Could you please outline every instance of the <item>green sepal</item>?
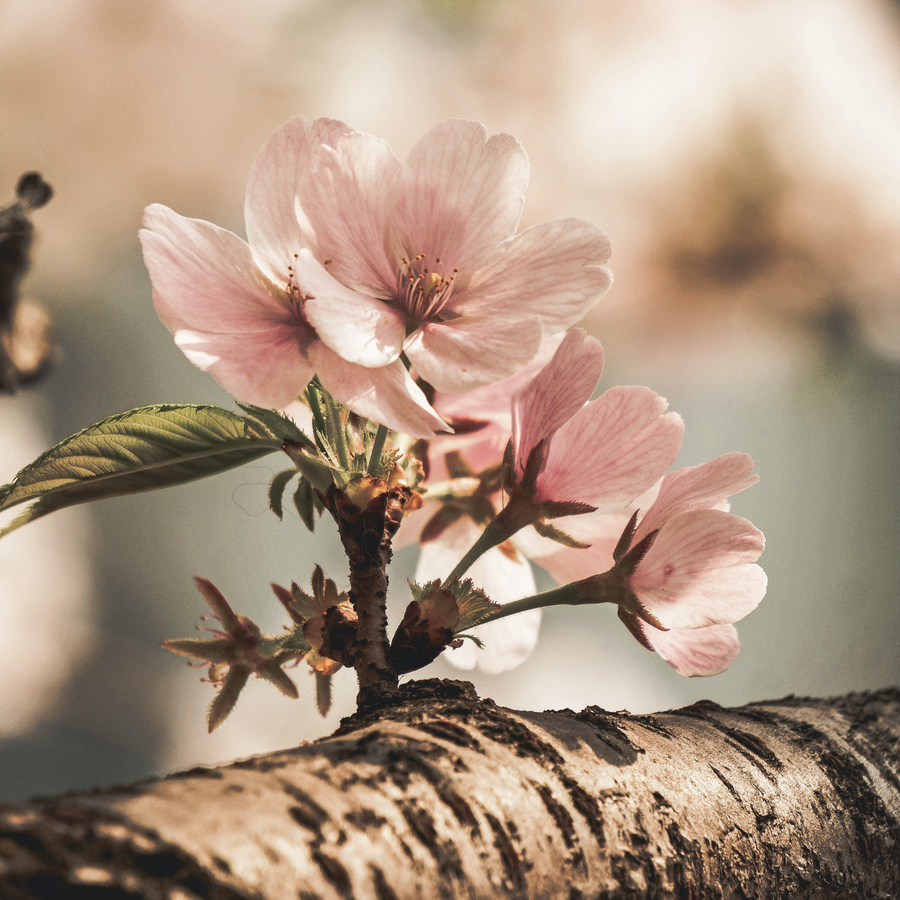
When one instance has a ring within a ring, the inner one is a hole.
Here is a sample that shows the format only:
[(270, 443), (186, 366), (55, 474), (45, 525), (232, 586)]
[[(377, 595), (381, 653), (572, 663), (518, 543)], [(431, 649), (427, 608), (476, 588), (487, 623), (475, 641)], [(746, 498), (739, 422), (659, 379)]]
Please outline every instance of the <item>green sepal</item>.
[(432, 591), (443, 589), (451, 592), (456, 600), (459, 611), (459, 618), (454, 631), (454, 637), (469, 628), (476, 626), (493, 611), (500, 608), (500, 605), (489, 599), (483, 590), (475, 586), (472, 580), (467, 578), (461, 581), (457, 578), (453, 578), (444, 583), (439, 579), (433, 580), (421, 585), (410, 579), (409, 584), (414, 601), (421, 602)]
[(57, 444), (19, 472), (11, 483), (0, 487), (0, 511), (32, 500), (32, 505), (0, 532), (0, 537), (31, 521), (56, 510), (107, 497), (126, 495), (187, 483), (240, 466), (281, 449), (281, 440), (265, 436), (254, 423), (230, 411), (212, 406), (190, 405), (156, 405), (136, 409), (102, 420)]
[(235, 706), (240, 694), (247, 682), (251, 673), (249, 668), (241, 666), (235, 666), (230, 668), (219, 690), (210, 706), (208, 714), (208, 729), (211, 734), (227, 717)]
[(321, 513), (323, 507), (310, 482), (302, 476), (293, 496), (294, 505), (301, 519), (310, 532), (314, 532), (316, 512)]
[(592, 544), (579, 541), (564, 532), (555, 526), (543, 520), (540, 520), (532, 524), (536, 532), (543, 537), (553, 540), (567, 547), (578, 549), (587, 549)]
[(476, 636), (471, 634), (459, 633), (458, 632), (453, 635), (456, 640), (466, 639), (471, 641), (480, 649), (484, 649), (484, 642)]
[(271, 481), (268, 490), (268, 500), (270, 509), (276, 514), (279, 519), (283, 519), (283, 496), (287, 486), (291, 479), (298, 474), (298, 470), (295, 468), (285, 470), (276, 474)]
[(332, 705), (332, 675), (315, 672), (316, 694), (316, 702), (318, 711), (322, 717), (326, 717)]

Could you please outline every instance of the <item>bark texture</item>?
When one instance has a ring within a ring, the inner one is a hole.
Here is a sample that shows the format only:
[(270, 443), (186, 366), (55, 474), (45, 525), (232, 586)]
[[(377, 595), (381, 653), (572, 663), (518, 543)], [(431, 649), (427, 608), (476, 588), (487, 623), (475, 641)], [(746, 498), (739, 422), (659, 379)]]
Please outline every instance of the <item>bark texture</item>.
[(893, 690), (826, 700), (788, 698), (729, 710), (704, 702), (676, 711), (638, 717), (591, 708), (579, 712), (517, 713), (478, 699), (466, 683), (423, 681), (403, 686), (399, 702), (347, 719), (333, 736), (310, 745), (213, 769), (198, 769), (134, 786), (0, 807), (0, 898), (44, 898), (220, 898), (404, 900), (408, 898), (724, 898), (900, 898), (900, 692)]
[(377, 702), (397, 694), (398, 678), (390, 660), (390, 646), (387, 635), (386, 601), (388, 582), (386, 569), (392, 557), (391, 541), (402, 520), (404, 510), (413, 493), (406, 485), (385, 490), (384, 482), (373, 480), (382, 488), (364, 507), (356, 504), (344, 492), (332, 487), (322, 497), (323, 503), (335, 519), (343, 546), (348, 557), (350, 572), (350, 600), (358, 616), (358, 629), (354, 645), (347, 654), (335, 658), (356, 668), (359, 685), (358, 704)]

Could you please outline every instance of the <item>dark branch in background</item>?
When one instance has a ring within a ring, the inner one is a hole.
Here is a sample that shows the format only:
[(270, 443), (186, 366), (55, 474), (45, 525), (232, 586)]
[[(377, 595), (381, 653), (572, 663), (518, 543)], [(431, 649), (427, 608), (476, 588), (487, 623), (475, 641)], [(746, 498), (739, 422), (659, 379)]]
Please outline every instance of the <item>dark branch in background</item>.
[(891, 690), (827, 700), (788, 698), (729, 710), (705, 701), (678, 711), (639, 716), (601, 711), (534, 713), (509, 711), (477, 698), (467, 683), (423, 681), (401, 687), (399, 697), (376, 711), (346, 719), (335, 735), (314, 744), (213, 769), (198, 769), (134, 786), (0, 807), (0, 896), (13, 900), (66, 897), (129, 898), (303, 898), (562, 898), (895, 898), (900, 896), (900, 692)]
[(19, 290), (21, 282), (29, 267), (29, 254), (33, 238), (34, 229), (29, 217), (29, 212), (46, 204), (52, 196), (52, 189), (38, 173), (32, 172), (21, 176), (16, 189), (17, 201), (0, 210), (0, 390), (11, 391), (19, 385), (33, 380), (43, 373), (52, 361), (54, 350), (50, 335), (50, 321), (45, 311), (34, 303), (20, 300)]

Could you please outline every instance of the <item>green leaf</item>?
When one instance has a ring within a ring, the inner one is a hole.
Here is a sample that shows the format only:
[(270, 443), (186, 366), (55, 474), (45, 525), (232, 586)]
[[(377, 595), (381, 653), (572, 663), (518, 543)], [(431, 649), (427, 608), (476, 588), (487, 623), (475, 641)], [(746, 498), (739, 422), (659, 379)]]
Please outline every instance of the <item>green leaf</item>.
[(268, 491), (268, 498), (270, 509), (277, 515), (279, 519), (283, 519), (283, 496), (288, 483), (299, 471), (295, 468), (291, 468), (278, 473), (271, 480)]
[(284, 414), (276, 410), (266, 409), (240, 402), (236, 404), (250, 416), (265, 427), (273, 437), (291, 440), (315, 449), (313, 441), (298, 427), (294, 421)]
[(103, 420), (57, 444), (19, 472), (12, 483), (0, 487), (0, 511), (31, 501), (32, 505), (0, 532), (0, 537), (28, 522), (54, 511), (93, 500), (136, 493), (191, 482), (250, 462), (281, 449), (281, 440), (260, 437), (250, 421), (230, 411), (212, 406), (182, 405), (158, 405), (136, 409)]

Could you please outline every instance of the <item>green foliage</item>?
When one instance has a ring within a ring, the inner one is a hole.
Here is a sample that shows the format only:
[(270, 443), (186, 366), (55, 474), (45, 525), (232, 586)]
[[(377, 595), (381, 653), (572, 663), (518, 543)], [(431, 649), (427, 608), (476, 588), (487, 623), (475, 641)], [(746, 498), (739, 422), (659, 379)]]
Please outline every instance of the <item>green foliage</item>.
[(265, 409), (245, 403), (238, 402), (237, 405), (266, 429), (272, 437), (288, 440), (304, 445), (311, 449), (315, 447), (313, 441), (286, 415), (276, 410)]
[(19, 472), (11, 483), (0, 487), (0, 511), (31, 501), (32, 505), (0, 532), (0, 536), (53, 511), (102, 498), (125, 495), (187, 483), (234, 468), (281, 449), (282, 439), (261, 425), (220, 407), (195, 405), (158, 405), (135, 409), (100, 421), (59, 443)]

